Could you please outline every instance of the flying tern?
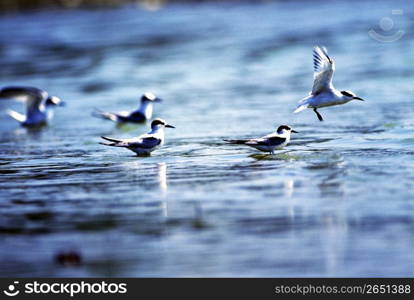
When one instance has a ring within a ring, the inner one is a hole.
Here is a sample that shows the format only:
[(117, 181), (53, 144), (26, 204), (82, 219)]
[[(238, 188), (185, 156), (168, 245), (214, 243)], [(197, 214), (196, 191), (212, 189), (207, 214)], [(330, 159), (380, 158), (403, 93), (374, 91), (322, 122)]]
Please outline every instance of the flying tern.
[(335, 61), (329, 56), (325, 47), (316, 46), (313, 50), (314, 70), (314, 81), (312, 90), (308, 96), (299, 101), (298, 105), (294, 113), (297, 113), (311, 107), (316, 114), (319, 120), (323, 122), (323, 116), (316, 110), (319, 108), (344, 104), (352, 100), (357, 100), (364, 101), (362, 98), (358, 97), (352, 91), (340, 91), (335, 88), (332, 83), (332, 80), (335, 69)]

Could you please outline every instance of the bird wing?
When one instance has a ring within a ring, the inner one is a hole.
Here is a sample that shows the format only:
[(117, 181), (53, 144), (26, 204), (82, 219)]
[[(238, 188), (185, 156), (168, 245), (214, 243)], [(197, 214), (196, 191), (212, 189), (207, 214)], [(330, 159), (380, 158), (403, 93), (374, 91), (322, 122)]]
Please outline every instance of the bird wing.
[(271, 134), (257, 139), (252, 139), (246, 142), (245, 144), (250, 145), (257, 145), (272, 146), (281, 144), (286, 141), (286, 137), (282, 137), (276, 134)]
[(160, 144), (161, 144), (162, 140), (161, 139), (149, 134), (144, 134), (136, 138), (122, 139), (102, 136), (100, 137), (112, 143), (101, 143), (108, 146), (124, 147), (131, 148), (146, 148), (150, 149)]
[(38, 111), (40, 106), (44, 100), (48, 99), (48, 93), (45, 91), (37, 88), (31, 87), (17, 87), (11, 86), (9, 87), (5, 87), (0, 90), (0, 98), (7, 99), (13, 99), (18, 101), (22, 101), (26, 103), (27, 114), (30, 114), (31, 112)]
[(147, 136), (149, 137), (142, 137), (135, 141), (130, 141), (128, 147), (135, 147), (146, 148), (150, 149), (155, 147), (161, 144), (161, 139), (151, 136)]
[(95, 109), (92, 113), (93, 116), (101, 118), (110, 120), (116, 122), (120, 119), (128, 117), (129, 113), (130, 112), (125, 111), (117, 112), (118, 113), (106, 112), (101, 110), (97, 108), (95, 108)]
[(14, 119), (21, 123), (24, 123), (26, 120), (27, 119), (25, 115), (22, 114), (12, 110), (7, 110), (8, 115), (12, 117)]
[(112, 113), (115, 115), (121, 117), (128, 117), (131, 113), (128, 111), (118, 111), (120, 112)]
[(328, 56), (326, 48), (317, 46), (313, 50), (314, 72), (314, 82), (311, 94), (316, 95), (332, 87), (332, 82), (333, 74), (335, 70), (335, 61)]

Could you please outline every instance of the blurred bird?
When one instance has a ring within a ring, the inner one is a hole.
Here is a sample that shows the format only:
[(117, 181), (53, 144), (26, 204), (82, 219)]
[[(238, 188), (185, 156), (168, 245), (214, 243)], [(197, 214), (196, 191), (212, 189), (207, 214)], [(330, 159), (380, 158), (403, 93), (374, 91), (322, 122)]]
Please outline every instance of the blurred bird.
[(135, 138), (125, 139), (121, 139), (113, 138), (102, 136), (102, 138), (110, 142), (111, 143), (99, 143), (107, 146), (124, 147), (134, 152), (139, 156), (143, 156), (151, 154), (150, 153), (164, 144), (164, 128), (176, 128), (173, 126), (168, 124), (163, 120), (158, 118), (153, 120), (151, 124), (151, 131), (145, 134), (139, 136)]
[(131, 112), (127, 111), (115, 112), (116, 113), (110, 112), (105, 112), (98, 109), (92, 113), (94, 116), (120, 123), (127, 123), (125, 122), (138, 123), (144, 122), (147, 120), (151, 119), (153, 111), (153, 103), (162, 101), (163, 100), (157, 97), (152, 93), (146, 92), (148, 93), (143, 94), (140, 100), (140, 106), (138, 109)]
[(335, 70), (335, 63), (333, 59), (328, 56), (326, 48), (317, 46), (313, 48), (314, 68), (314, 82), (312, 90), (309, 95), (300, 101), (294, 113), (297, 113), (308, 108), (312, 108), (320, 121), (324, 121), (321, 115), (317, 110), (319, 108), (344, 104), (352, 100), (357, 100), (364, 101), (362, 98), (358, 97), (351, 91), (340, 91), (335, 88), (332, 83), (333, 74)]
[(59, 98), (55, 96), (49, 96), (46, 91), (33, 87), (21, 87), (11, 86), (0, 89), (0, 99), (12, 99), (25, 102), (26, 108), (26, 115), (17, 112), (12, 110), (8, 110), (7, 113), (16, 120), (23, 126), (38, 126), (46, 123), (53, 118), (53, 109), (57, 106), (63, 106), (64, 102)]
[(231, 144), (241, 144), (249, 146), (264, 152), (268, 152), (274, 155), (274, 151), (278, 148), (282, 148), (288, 144), (290, 140), (291, 133), (299, 133), (294, 130), (289, 126), (285, 125), (282, 125), (278, 127), (277, 131), (271, 134), (264, 136), (260, 138), (252, 139), (226, 140), (223, 140)]

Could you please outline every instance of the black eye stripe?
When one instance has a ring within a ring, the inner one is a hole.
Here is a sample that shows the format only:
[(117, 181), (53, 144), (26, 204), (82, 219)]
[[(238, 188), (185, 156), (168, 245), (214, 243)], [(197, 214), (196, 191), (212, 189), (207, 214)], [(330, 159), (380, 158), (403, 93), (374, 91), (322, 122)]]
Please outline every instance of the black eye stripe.
[(152, 120), (151, 126), (161, 125), (165, 125), (167, 124), (163, 121), (159, 120), (154, 120), (153, 122)]
[(282, 125), (278, 127), (277, 131), (280, 132), (284, 129), (286, 130), (290, 130), (292, 129), (288, 126), (286, 125)]

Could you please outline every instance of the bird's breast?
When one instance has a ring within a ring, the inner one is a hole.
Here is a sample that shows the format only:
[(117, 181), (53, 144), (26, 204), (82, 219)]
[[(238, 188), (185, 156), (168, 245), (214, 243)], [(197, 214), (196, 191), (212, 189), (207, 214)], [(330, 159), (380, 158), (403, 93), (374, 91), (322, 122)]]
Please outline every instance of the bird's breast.
[(325, 107), (343, 104), (349, 101), (336, 96), (334, 93), (323, 93), (316, 96), (315, 96), (309, 101), (310, 107), (315, 108)]

